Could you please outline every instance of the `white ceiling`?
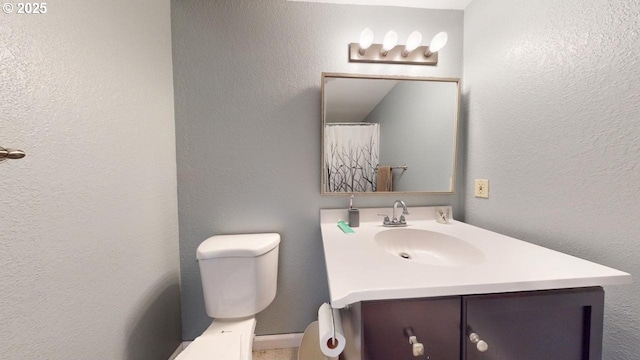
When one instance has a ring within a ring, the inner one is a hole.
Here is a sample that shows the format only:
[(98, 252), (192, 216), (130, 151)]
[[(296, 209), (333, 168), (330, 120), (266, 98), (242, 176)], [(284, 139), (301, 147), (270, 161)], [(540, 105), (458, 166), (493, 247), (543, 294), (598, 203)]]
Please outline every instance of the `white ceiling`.
[(472, 0), (286, 0), (288, 1), (309, 2), (343, 4), (365, 5), (384, 6), (390, 6), (431, 9), (445, 9), (464, 10), (466, 7)]
[(376, 86), (372, 86), (372, 79), (345, 78), (325, 78), (325, 103), (332, 105), (330, 106), (325, 106), (325, 118), (327, 122), (362, 122), (368, 115), (399, 81), (392, 80), (376, 81)]

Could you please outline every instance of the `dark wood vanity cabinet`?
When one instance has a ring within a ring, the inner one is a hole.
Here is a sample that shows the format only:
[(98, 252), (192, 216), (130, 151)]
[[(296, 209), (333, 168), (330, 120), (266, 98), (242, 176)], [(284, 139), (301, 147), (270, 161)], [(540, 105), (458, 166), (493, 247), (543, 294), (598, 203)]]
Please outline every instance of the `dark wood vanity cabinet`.
[[(601, 287), (480, 295), (433, 298), (362, 302), (361, 307), (361, 360), (405, 360), (414, 359), (449, 360), (600, 360), (602, 355), (602, 337), (604, 293)], [(425, 355), (414, 357), (405, 332), (406, 328), (411, 328), (417, 339), (425, 348)], [(486, 351), (477, 350), (479, 341), (485, 342), (479, 347), (486, 345)], [(470, 334), (476, 334), (475, 343), (470, 340)]]

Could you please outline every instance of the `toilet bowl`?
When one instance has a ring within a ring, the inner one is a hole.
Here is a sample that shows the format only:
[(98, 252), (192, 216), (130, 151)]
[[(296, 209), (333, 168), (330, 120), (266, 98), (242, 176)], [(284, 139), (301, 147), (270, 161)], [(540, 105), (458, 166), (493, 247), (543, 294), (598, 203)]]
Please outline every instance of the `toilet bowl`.
[(275, 298), (277, 283), (277, 270), (280, 234), (270, 233), (263, 234), (221, 235), (211, 237), (199, 245), (197, 253), (201, 275), (206, 313), (214, 319), (210, 326), (177, 356), (176, 360), (251, 360), (254, 332), (256, 324), (255, 315), (266, 308)]

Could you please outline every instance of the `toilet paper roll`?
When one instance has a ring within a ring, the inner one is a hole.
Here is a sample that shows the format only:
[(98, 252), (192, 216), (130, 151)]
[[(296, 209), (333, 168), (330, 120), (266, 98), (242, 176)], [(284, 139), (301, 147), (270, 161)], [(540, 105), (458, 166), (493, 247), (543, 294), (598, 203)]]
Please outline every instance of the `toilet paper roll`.
[(338, 357), (343, 352), (346, 343), (342, 327), (341, 317), (339, 311), (331, 308), (329, 304), (325, 303), (318, 310), (319, 342), (322, 353), (329, 357)]

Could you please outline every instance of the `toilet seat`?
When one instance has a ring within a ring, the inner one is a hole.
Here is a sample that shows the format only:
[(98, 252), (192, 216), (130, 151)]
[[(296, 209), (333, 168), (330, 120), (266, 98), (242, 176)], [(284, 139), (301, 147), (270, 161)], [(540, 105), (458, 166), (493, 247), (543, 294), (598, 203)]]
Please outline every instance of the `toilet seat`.
[(176, 360), (211, 360), (215, 359), (234, 360), (252, 360), (252, 351), (253, 339), (256, 322), (254, 317), (249, 318), (224, 320), (214, 320), (208, 328), (179, 354)]

